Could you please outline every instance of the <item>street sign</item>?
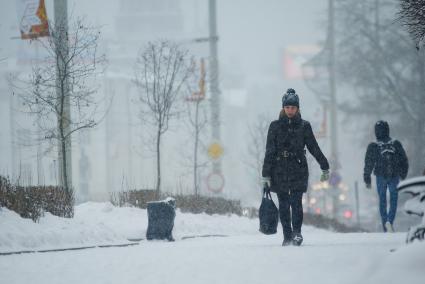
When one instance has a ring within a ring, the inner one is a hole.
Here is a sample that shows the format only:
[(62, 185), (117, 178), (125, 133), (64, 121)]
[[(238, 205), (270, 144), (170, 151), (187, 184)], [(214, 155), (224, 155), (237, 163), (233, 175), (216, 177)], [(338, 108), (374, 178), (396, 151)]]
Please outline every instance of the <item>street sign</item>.
[(188, 97), (184, 100), (188, 101), (199, 102), (205, 99), (205, 74), (206, 76), (205, 67), (205, 62), (204, 58), (201, 58), (200, 65), (200, 77), (198, 85), (199, 86), (199, 90), (195, 92), (189, 97)]
[(317, 75), (314, 69), (310, 66), (305, 67), (304, 64), (312, 57), (318, 53), (322, 49), (316, 45), (293, 45), (291, 46), (287, 46), (284, 51), (283, 63), (284, 65), (284, 73), (285, 79), (289, 80), (293, 80), (308, 79), (313, 77)]
[(208, 156), (213, 159), (215, 160), (220, 158), (222, 155), (224, 151), (222, 147), (219, 143), (214, 143), (210, 145), (208, 149)]
[(40, 37), (44, 37), (49, 35), (49, 27), (44, 0), (21, 0), (17, 2), (18, 7), (19, 27), (22, 39), (32, 39)]
[(219, 193), (223, 190), (225, 182), (223, 175), (219, 173), (210, 173), (212, 174), (208, 175), (206, 182), (207, 182), (207, 186), (208, 190), (215, 193)]

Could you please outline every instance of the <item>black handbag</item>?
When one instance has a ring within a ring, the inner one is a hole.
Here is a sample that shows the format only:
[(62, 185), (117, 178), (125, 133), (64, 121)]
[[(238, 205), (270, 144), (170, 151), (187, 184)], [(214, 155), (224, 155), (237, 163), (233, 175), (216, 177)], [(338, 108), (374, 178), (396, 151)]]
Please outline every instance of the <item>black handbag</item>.
[(270, 192), (270, 188), (266, 185), (263, 189), (263, 195), (261, 204), (259, 210), (259, 216), (260, 226), (259, 231), (266, 235), (275, 234), (277, 231), (278, 222), (279, 218), (279, 214), (278, 209), (272, 199)]

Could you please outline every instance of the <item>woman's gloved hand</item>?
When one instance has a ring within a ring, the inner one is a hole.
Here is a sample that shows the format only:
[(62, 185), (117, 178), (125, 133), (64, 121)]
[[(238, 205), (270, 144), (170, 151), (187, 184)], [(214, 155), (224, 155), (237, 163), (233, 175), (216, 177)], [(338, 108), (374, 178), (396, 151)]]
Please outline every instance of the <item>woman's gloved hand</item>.
[(262, 180), (263, 186), (266, 187), (270, 188), (271, 186), (271, 178), (269, 177), (263, 177)]
[(321, 175), (320, 180), (322, 182), (328, 181), (329, 179), (330, 173), (329, 175), (329, 170), (323, 170)]

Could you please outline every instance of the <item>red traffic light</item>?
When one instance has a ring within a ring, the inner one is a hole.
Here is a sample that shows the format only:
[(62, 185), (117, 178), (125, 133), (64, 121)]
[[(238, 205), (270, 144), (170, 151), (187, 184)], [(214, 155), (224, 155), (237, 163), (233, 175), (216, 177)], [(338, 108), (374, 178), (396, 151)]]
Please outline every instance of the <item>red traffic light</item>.
[(343, 214), (344, 218), (351, 219), (353, 216), (353, 212), (350, 210), (345, 210)]

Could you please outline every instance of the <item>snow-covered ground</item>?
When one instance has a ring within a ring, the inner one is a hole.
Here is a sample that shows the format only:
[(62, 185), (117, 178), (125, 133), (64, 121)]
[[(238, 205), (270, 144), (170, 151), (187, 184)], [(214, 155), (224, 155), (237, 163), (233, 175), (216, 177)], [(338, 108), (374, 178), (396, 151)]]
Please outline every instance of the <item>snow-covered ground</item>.
[[(128, 239), (136, 239), (145, 238), (147, 226), (147, 210), (129, 207), (115, 207), (110, 203), (104, 203), (88, 202), (75, 207), (75, 218), (69, 219), (56, 217), (48, 213), (36, 223), (29, 219), (20, 218), (18, 214), (5, 208), (1, 208), (0, 215), (0, 252), (5, 252), (25, 250), (39, 250), (109, 244), (117, 244), (128, 243)], [(212, 216), (205, 214), (182, 214), (177, 209), (173, 234), (176, 240), (187, 237), (210, 234), (234, 235), (258, 234), (258, 225), (256, 221), (234, 215), (230, 216)]]
[[(405, 233), (386, 234), (372, 233), (343, 234), (324, 231), (306, 226), (302, 229), (305, 241), (302, 247), (281, 247), (281, 233), (270, 236), (261, 235), (258, 231), (258, 221), (236, 216), (211, 216), (203, 214), (185, 214), (177, 212), (174, 233), (177, 242), (141, 241), (138, 245), (127, 247), (97, 248), (84, 250), (0, 256), (0, 283), (177, 283), (298, 283), (423, 283), (425, 279), (425, 242), (404, 245)], [(37, 223), (21, 218), (14, 213), (4, 208), (0, 211), (0, 252), (85, 246), (90, 245), (128, 243), (128, 239), (143, 238), (147, 225), (147, 211), (134, 208), (117, 208), (107, 203), (86, 203), (76, 207), (75, 219), (61, 219), (48, 214)], [(227, 237), (183, 238), (196, 235), (227, 235)]]

